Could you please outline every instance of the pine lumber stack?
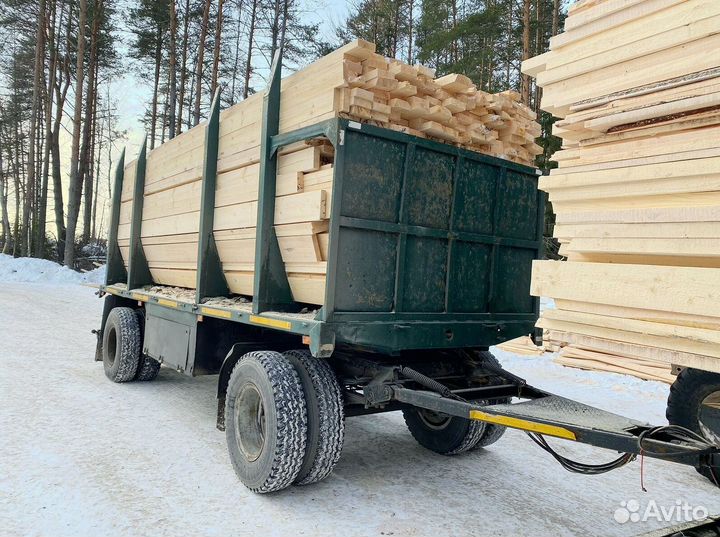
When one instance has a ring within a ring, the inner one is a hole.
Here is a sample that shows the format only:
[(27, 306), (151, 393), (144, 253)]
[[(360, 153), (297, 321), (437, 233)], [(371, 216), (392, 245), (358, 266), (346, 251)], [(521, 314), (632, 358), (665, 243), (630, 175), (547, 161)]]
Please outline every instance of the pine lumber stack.
[(557, 309), (544, 311), (537, 325), (545, 329), (546, 345), (565, 348), (560, 359), (566, 364), (597, 369), (610, 367), (637, 374), (662, 363), (663, 379), (670, 364), (720, 372), (720, 89), (720, 3), (715, 0), (583, 0), (570, 9), (564, 33), (551, 38), (551, 51), (523, 63), (523, 72), (535, 77), (543, 90), (542, 107), (559, 118), (552, 132), (563, 139), (563, 148), (554, 155), (559, 167), (540, 180), (539, 187), (548, 193), (556, 215), (555, 233), (567, 262), (535, 262), (531, 293), (555, 298)]
[[(493, 95), (478, 90), (465, 76), (454, 74), (435, 78), (433, 70), (419, 65), (412, 66), (376, 54), (374, 44), (357, 39), (282, 80), (281, 88), (279, 133), (284, 133), (340, 116), (385, 127), (529, 165), (542, 150), (533, 141), (541, 133), (533, 112), (519, 102), (519, 95), (511, 91)], [(155, 284), (195, 288), (204, 148), (205, 122), (152, 150), (147, 156), (141, 234), (141, 241)], [(317, 139), (283, 148), (278, 158), (275, 218), (275, 230), (295, 301), (321, 305), (324, 301), (328, 237), (333, 177), (333, 147), (327, 140)], [(257, 94), (221, 112), (214, 224), (214, 236), (230, 292), (252, 296), (263, 97)], [(136, 161), (126, 165), (122, 191), (118, 240), (124, 263), (128, 263)]]

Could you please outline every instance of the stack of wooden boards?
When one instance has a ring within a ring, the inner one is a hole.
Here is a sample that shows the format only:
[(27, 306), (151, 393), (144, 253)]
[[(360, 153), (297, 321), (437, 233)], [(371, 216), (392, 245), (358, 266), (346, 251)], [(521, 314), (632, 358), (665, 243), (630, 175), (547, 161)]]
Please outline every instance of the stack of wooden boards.
[(540, 188), (548, 192), (558, 219), (555, 231), (568, 262), (537, 261), (533, 269), (532, 294), (553, 297), (558, 308), (544, 311), (538, 325), (545, 329), (546, 344), (573, 347), (564, 356), (575, 365), (602, 362), (630, 372), (658, 373), (655, 364), (687, 366), (720, 372), (720, 52), (720, 3), (716, 0), (586, 0), (571, 7), (564, 33), (551, 39), (551, 51), (523, 63), (523, 72), (537, 77), (537, 84), (543, 88), (542, 108), (559, 117), (553, 132), (563, 138), (563, 149), (554, 155), (560, 167), (540, 180)]
[[(361, 121), (368, 121), (423, 137), (432, 137), (470, 149), (528, 164), (540, 150), (533, 141), (541, 132), (533, 113), (518, 102), (518, 96), (511, 92), (491, 96), (479, 91), (461, 74), (434, 79), (432, 70), (419, 66), (410, 66), (375, 54), (374, 44), (359, 40), (342, 47), (281, 81), (279, 132), (284, 133), (342, 115)], [(155, 284), (195, 288), (199, 222), (206, 123), (203, 123), (151, 151), (147, 156), (140, 238)], [(318, 139), (283, 148), (278, 158), (275, 229), (295, 301), (322, 305), (324, 297), (334, 153), (329, 141)], [(232, 293), (252, 296), (262, 116), (262, 95), (256, 94), (220, 113), (218, 168), (215, 202), (214, 234), (226, 279)], [(118, 239), (124, 262), (128, 263), (136, 162), (128, 163), (124, 171)]]

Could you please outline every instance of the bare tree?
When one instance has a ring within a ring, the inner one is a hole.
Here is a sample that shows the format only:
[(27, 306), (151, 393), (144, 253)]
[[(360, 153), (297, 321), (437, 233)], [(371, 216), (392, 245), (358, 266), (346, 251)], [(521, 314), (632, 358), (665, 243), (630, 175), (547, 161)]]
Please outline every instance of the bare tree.
[(252, 0), (251, 16), (250, 17), (248, 33), (248, 46), (246, 56), (246, 61), (244, 77), (243, 95), (243, 99), (247, 98), (249, 94), (249, 83), (252, 71), (252, 58), (254, 35), (256, 27), (256, 20), (258, 0)]
[(175, 118), (176, 101), (177, 97), (176, 76), (176, 49), (177, 17), (175, 0), (171, 0), (169, 3), (170, 16), (169, 45), (169, 61), (168, 63), (169, 75), (168, 122), (168, 135), (170, 139), (174, 138), (176, 129)]
[(37, 125), (41, 107), (41, 100), (43, 81), (45, 53), (46, 0), (39, 0), (37, 19), (34, 73), (32, 96), (32, 105), (29, 132), (27, 180), (26, 193), (23, 205), (23, 227), (25, 231), (22, 236), (21, 249), (22, 255), (31, 255), (30, 232), (30, 220), (35, 192), (36, 172), (36, 147)]
[(224, 0), (218, 0), (218, 7), (215, 30), (215, 35), (212, 74), (211, 81), (211, 89), (210, 93), (213, 97), (218, 85), (218, 75), (220, 59), (221, 43), (223, 19), (223, 8)]
[(79, 22), (77, 44), (76, 73), (75, 104), (73, 122), (73, 134), (71, 147), (69, 193), (64, 263), (67, 266), (73, 268), (75, 263), (75, 235), (79, 213), (82, 190), (82, 177), (79, 173), (79, 149), (80, 141), (84, 79), (85, 34), (87, 15), (87, 0), (79, 0)]
[[(530, 42), (531, 0), (523, 0), (522, 38), (522, 60), (527, 60), (530, 56)], [(523, 103), (529, 104), (530, 100), (530, 76), (523, 74), (521, 76), (521, 95)]]
[(209, 20), (210, 7), (212, 0), (205, 0), (198, 49), (195, 78), (195, 95), (194, 112), (193, 119), (196, 126), (200, 121), (200, 111), (202, 96), (202, 80), (204, 64), (204, 60), (205, 44), (207, 35)]

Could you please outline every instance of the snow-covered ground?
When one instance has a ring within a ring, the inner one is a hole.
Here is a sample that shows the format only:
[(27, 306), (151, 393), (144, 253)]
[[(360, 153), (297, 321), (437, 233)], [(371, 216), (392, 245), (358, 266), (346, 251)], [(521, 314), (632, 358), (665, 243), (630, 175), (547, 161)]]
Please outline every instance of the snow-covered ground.
[(89, 272), (83, 273), (77, 272), (49, 260), (30, 258), (14, 258), (10, 255), (0, 254), (0, 284), (10, 282), (80, 283), (101, 283), (105, 277), (105, 267), (103, 266)]
[[(414, 442), (397, 413), (348, 419), (345, 449), (335, 472), (323, 483), (265, 496), (252, 495), (236, 479), (226, 453), (224, 434), (215, 429), (215, 376), (191, 379), (164, 368), (154, 383), (111, 384), (104, 376), (101, 364), (93, 362), (95, 338), (89, 331), (98, 327), (102, 303), (89, 288), (73, 283), (12, 283), (0, 270), (0, 409), (0, 536), (196, 536), (255, 535), (259, 537), (309, 535), (394, 536), (632, 536), (669, 523), (617, 523), (613, 516), (623, 501), (638, 500), (642, 509), (652, 500), (668, 509), (683, 501), (720, 513), (720, 494), (690, 468), (652, 460), (645, 461), (645, 494), (640, 489), (639, 461), (606, 475), (590, 477), (567, 473), (520, 432), (509, 431), (500, 442), (485, 450), (450, 458), (427, 452)], [(496, 350), (505, 367), (544, 388), (609, 410), (663, 424), (667, 386), (612, 374), (584, 372), (561, 367), (544, 358), (516, 357)], [(566, 442), (550, 440), (562, 453), (591, 462), (608, 461), (617, 454)]]

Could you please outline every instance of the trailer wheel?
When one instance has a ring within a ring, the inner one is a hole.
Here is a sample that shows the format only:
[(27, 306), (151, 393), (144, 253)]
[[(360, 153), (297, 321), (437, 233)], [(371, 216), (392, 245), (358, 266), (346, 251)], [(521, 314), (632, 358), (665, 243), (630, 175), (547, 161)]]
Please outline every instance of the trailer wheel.
[[(158, 361), (144, 354), (141, 349), (139, 362), (135, 378), (135, 380), (142, 381), (150, 381), (155, 379), (159, 372), (161, 365)], [(135, 312), (137, 316), (140, 329), (141, 348), (144, 340), (145, 314), (144, 309), (137, 309)]]
[[(484, 432), (478, 442), (473, 447), (473, 449), (477, 448), (486, 447), (498, 441), (504, 434), (506, 430), (506, 427), (496, 424), (486, 423)], [(501, 365), (495, 356), (490, 351), (483, 351), (478, 353), (482, 360), (491, 364), (492, 366), (500, 368)], [(487, 405), (488, 401), (476, 401), (476, 404)], [(498, 383), (502, 383), (502, 380), (498, 379)], [(510, 402), (509, 398), (507, 400), (501, 402)]]
[(227, 388), (225, 412), (226, 436), (230, 458), (236, 473), (245, 486), (257, 493), (268, 493), (286, 488), (295, 480), (301, 469), (305, 455), (307, 432), (307, 416), (305, 398), (299, 376), (292, 364), (279, 353), (271, 351), (257, 351), (245, 354), (234, 367)]
[(138, 369), (141, 349), (141, 339), (138, 319), (133, 309), (125, 307), (117, 307), (110, 310), (103, 333), (103, 365), (106, 376), (111, 380), (118, 383), (133, 380)]
[(298, 373), (304, 390), (308, 416), (307, 445), (302, 467), (294, 483), (298, 485), (304, 485), (314, 483), (326, 478), (332, 471), (340, 457), (344, 441), (344, 409), (342, 392), (335, 373), (326, 360), (313, 357), (307, 350), (290, 350), (282, 354), (293, 364)]
[[(720, 374), (689, 368), (682, 370), (671, 387), (667, 405), (666, 416), (670, 424), (683, 426), (701, 435), (716, 445), (720, 445)], [(720, 456), (714, 455), (706, 464), (697, 467), (698, 471), (720, 487)]]
[(411, 434), (420, 445), (434, 452), (445, 455), (453, 455), (465, 452), (473, 448), (482, 437), (486, 428), (486, 424), (480, 421), (451, 416), (424, 409), (412, 408), (403, 410), (403, 415), (407, 426)]

